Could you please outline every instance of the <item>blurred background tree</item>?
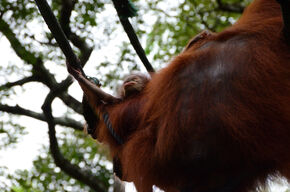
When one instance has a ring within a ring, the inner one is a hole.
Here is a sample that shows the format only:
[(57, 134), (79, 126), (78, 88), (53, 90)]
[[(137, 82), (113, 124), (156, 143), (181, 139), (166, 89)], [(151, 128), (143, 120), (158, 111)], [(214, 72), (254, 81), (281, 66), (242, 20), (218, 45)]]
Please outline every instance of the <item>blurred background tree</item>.
[[(125, 191), (121, 184), (114, 188), (115, 181), (112, 175), (112, 166), (106, 148), (82, 133), (83, 122), (81, 104), (81, 90), (73, 84), (72, 78), (68, 74), (65, 67), (65, 59), (39, 13), (33, 0), (0, 0), (0, 42), (9, 42), (8, 49), (14, 50), (11, 55), (1, 54), (0, 83), (0, 150), (12, 150), (21, 142), (21, 138), (26, 134), (34, 130), (29, 127), (35, 127), (34, 123), (25, 126), (23, 116), (49, 123), (41, 109), (42, 103), (52, 97), (53, 124), (57, 125), (57, 141), (54, 133), (50, 133), (49, 144), (44, 144), (33, 162), (33, 167), (29, 170), (20, 169), (11, 174), (3, 161), (0, 165), (0, 191), (36, 191)], [(48, 0), (51, 6), (74, 49), (85, 66), (84, 70), (90, 75), (98, 77), (107, 91), (113, 92), (124, 75), (132, 71), (145, 71), (135, 52), (129, 42), (121, 26), (116, 13), (110, 0)], [(164, 0), (135, 0), (134, 3), (139, 10), (138, 16), (131, 19), (133, 25), (149, 59), (155, 68), (159, 69), (167, 65), (171, 58), (178, 54), (193, 36), (205, 29), (217, 32), (234, 23), (239, 17), (251, 0), (180, 0), (176, 1)], [(36, 129), (47, 129), (47, 125), (43, 124)], [(23, 153), (29, 155), (29, 145)], [(56, 156), (61, 159), (55, 161)], [(57, 151), (59, 147), (61, 154)]]

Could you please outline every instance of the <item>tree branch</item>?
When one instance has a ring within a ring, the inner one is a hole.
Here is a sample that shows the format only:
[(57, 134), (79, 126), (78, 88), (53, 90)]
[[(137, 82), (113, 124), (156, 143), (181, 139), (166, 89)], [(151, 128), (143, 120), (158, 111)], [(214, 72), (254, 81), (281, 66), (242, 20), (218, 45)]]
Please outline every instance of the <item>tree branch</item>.
[(88, 170), (83, 170), (79, 167), (77, 165), (71, 164), (68, 160), (64, 158), (60, 151), (58, 144), (57, 138), (56, 138), (54, 118), (52, 115), (51, 103), (57, 95), (58, 94), (58, 90), (53, 90), (55, 91), (52, 91), (48, 94), (42, 107), (42, 109), (46, 118), (47, 123), (48, 123), (49, 132), (50, 146), (50, 150), (56, 165), (59, 167), (66, 173), (72, 177), (87, 185), (97, 192), (103, 192), (107, 191), (107, 188), (102, 181), (98, 179), (99, 178), (95, 176)]
[(237, 3), (235, 4), (225, 4), (221, 1), (223, 0), (217, 0), (218, 8), (223, 11), (231, 12), (236, 13), (243, 13), (243, 12), (245, 8), (246, 7), (244, 7)]
[(37, 63), (38, 58), (36, 57), (35, 57), (34, 53), (32, 53), (26, 50), (26, 49), (20, 42), (16, 37), (15, 33), (13, 32), (9, 26), (9, 24), (5, 22), (1, 17), (0, 20), (0, 30), (8, 40), (10, 43), (15, 52), (18, 56), (19, 57), (27, 63), (34, 65)]
[[(36, 113), (36, 112), (25, 109), (17, 105), (16, 106), (12, 106), (1, 104), (0, 105), (0, 111), (6, 112), (9, 113), (16, 115), (22, 115), (33, 118), (38, 120), (45, 121), (46, 121), (46, 119), (43, 113)], [(63, 126), (70, 127), (76, 130), (83, 130), (83, 125), (77, 121), (74, 120), (66, 117), (61, 117), (63, 118), (54, 118), (54, 124), (55, 124)]]
[(44, 66), (42, 62), (39, 62), (39, 64), (35, 66), (34, 65), (33, 71), (34, 75), (42, 79), (39, 80), (50, 88), (49, 89), (53, 90), (55, 89), (62, 90), (62, 91), (58, 96), (65, 104), (71, 108), (76, 112), (80, 114), (82, 114), (82, 110), (81, 103), (75, 99), (66, 92), (68, 88), (73, 82), (73, 80), (71, 76), (70, 75), (64, 80), (60, 83), (57, 83), (57, 82), (53, 76)]
[(71, 29), (69, 25), (70, 21), (71, 13), (73, 11), (76, 1), (68, 0), (62, 0), (62, 7), (60, 13), (60, 20), (59, 18), (60, 25), (68, 39), (72, 42), (72, 44), (78, 48), (80, 50), (81, 54), (79, 57), (82, 66), (84, 66), (88, 60), (93, 50), (93, 47), (91, 47), (86, 43), (85, 39), (81, 38), (77, 35), (71, 31)]
[[(94, 190), (100, 192), (105, 192), (108, 188), (105, 183), (96, 176), (92, 174), (90, 170), (83, 170), (76, 165), (71, 164), (68, 160), (63, 157), (60, 151), (55, 133), (55, 126), (57, 124), (71, 127), (78, 126), (78, 129), (82, 129), (82, 125), (74, 120), (67, 118), (53, 118), (52, 113), (51, 104), (56, 97), (61, 98), (65, 103), (74, 100), (76, 104), (80, 104), (66, 93), (67, 89), (72, 83), (71, 77), (67, 77), (62, 83), (58, 83), (54, 77), (45, 67), (40, 57), (37, 57), (32, 53), (26, 50), (21, 44), (7, 24), (4, 20), (0, 19), (0, 29), (10, 42), (12, 47), (20, 58), (26, 62), (33, 65), (32, 73), (34, 78), (39, 79), (39, 81), (46, 85), (50, 88), (50, 93), (48, 94), (42, 107), (43, 113), (38, 113), (23, 108), (17, 105), (17, 106), (0, 105), (0, 110), (11, 113), (11, 114), (22, 115), (30, 117), (47, 122), (49, 130), (50, 148), (51, 153), (57, 166), (59, 166), (65, 173), (89, 186)], [(72, 50), (69, 43), (62, 32), (61, 28), (57, 25), (55, 25), (55, 19), (51, 11), (50, 11), (46, 20), (53, 34), (62, 50), (65, 54), (68, 61), (82, 71), (80, 67), (80, 62)], [(36, 0), (40, 9), (45, 9), (45, 6), (48, 6), (45, 0)], [(86, 55), (82, 61), (84, 63), (86, 62), (93, 49), (87, 49)], [(20, 81), (20, 80), (11, 84), (5, 84), (11, 86), (18, 84), (21, 85), (28, 81), (27, 79)], [(78, 42), (80, 46), (84, 47), (84, 44)], [(53, 25), (50, 25), (52, 21)], [(82, 49), (88, 48), (86, 47)]]
[(0, 19), (0, 30), (5, 36), (7, 38), (16, 54), (23, 60), (27, 63), (32, 65), (33, 66), (32, 73), (33, 78), (34, 78), (40, 81), (49, 87), (52, 87), (55, 83), (56, 85), (56, 80), (54, 79), (52, 74), (45, 68), (43, 62), (41, 58), (35, 56), (35, 54), (26, 50), (26, 49), (20, 42), (7, 23), (2, 19)]
[(72, 109), (79, 114), (83, 114), (82, 107), (81, 108), (82, 104), (83, 103), (81, 103), (73, 97), (67, 93), (65, 92), (63, 93), (62, 93), (59, 95), (58, 96), (64, 103)]
[(120, 18), (121, 23), (130, 41), (130, 42), (135, 50), (140, 59), (144, 65), (146, 69), (149, 73), (154, 73), (155, 71), (151, 64), (148, 60), (144, 50), (141, 45), (137, 36), (131, 24), (128, 19), (122, 19)]
[(0, 86), (0, 91), (2, 90), (11, 88), (15, 86), (21, 86), (27, 83), (37, 81), (37, 78), (34, 76), (29, 76), (31, 77), (26, 77), (20, 80), (13, 82), (9, 82), (5, 84)]
[(71, 32), (69, 36), (70, 41), (72, 42), (74, 46), (75, 46), (80, 49), (80, 54), (79, 58), (82, 66), (86, 66), (85, 65), (89, 59), (93, 50), (93, 47), (88, 47), (90, 46), (86, 43), (85, 39), (83, 39), (78, 36), (74, 33)]
[(67, 39), (67, 38), (54, 15), (46, 0), (35, 0), (40, 12), (42, 15), (48, 27), (52, 33), (57, 42), (70, 64), (81, 71), (84, 76), (85, 74), (82, 69), (80, 62), (74, 53)]
[(126, 13), (128, 13), (130, 9), (130, 5), (129, 1), (125, 0), (112, 0), (115, 8), (118, 14), (119, 19), (134, 49), (142, 62), (146, 69), (149, 73), (154, 73), (155, 71), (151, 64), (147, 58), (147, 57), (144, 50), (141, 45), (139, 40), (128, 18), (129, 17), (135, 16), (134, 14), (129, 16), (126, 16)]
[(69, 35), (71, 32), (70, 26), (69, 28), (71, 14), (74, 8), (76, 1), (70, 0), (61, 0), (62, 4), (62, 6), (60, 12), (60, 16), (59, 21), (60, 25), (62, 28), (67, 37), (69, 37)]
[[(0, 30), (5, 36), (9, 41), (16, 54), (22, 59), (33, 66), (32, 72), (32, 76), (24, 78), (21, 80), (3, 85), (0, 86), (0, 90), (7, 88), (10, 88), (17, 85), (22, 85), (26, 83), (34, 81), (38, 81), (41, 82), (47, 86), (51, 89), (56, 89), (54, 88), (60, 86), (57, 82), (54, 77), (44, 66), (43, 61), (39, 58), (35, 57), (34, 54), (26, 50), (20, 42), (9, 26), (4, 20), (0, 19)], [(59, 97), (66, 105), (70, 107), (75, 111), (80, 114), (82, 114), (82, 112), (81, 103), (66, 93), (64, 93), (59, 95)], [(63, 82), (65, 82), (61, 85), (64, 92), (65, 91), (66, 91), (68, 87), (72, 84), (73, 80), (69, 75)]]

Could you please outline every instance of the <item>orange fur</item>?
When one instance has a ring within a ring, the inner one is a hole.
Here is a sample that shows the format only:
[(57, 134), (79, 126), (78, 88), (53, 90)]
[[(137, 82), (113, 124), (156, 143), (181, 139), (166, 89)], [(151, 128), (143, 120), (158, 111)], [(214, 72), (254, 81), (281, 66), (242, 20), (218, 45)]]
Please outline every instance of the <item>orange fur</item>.
[[(113, 156), (119, 156), (122, 165), (123, 179), (134, 182), (139, 192), (151, 191), (153, 184), (167, 191), (177, 191), (188, 186), (195, 192), (212, 190), (225, 185), (232, 180), (237, 180), (238, 184), (233, 191), (238, 192), (244, 192), (255, 188), (259, 182), (263, 184), (269, 175), (280, 174), (290, 179), (290, 47), (286, 45), (282, 33), (282, 22), (279, 4), (274, 0), (256, 0), (247, 8), (239, 21), (231, 27), (220, 33), (211, 35), (189, 46), (166, 67), (154, 75), (142, 93), (135, 97), (127, 99), (118, 104), (107, 105), (103, 106), (109, 113), (114, 128), (125, 141), (124, 145), (117, 145), (102, 122), (98, 125), (96, 133), (99, 140), (109, 144)], [(95, 106), (95, 110), (99, 110), (99, 106)]]

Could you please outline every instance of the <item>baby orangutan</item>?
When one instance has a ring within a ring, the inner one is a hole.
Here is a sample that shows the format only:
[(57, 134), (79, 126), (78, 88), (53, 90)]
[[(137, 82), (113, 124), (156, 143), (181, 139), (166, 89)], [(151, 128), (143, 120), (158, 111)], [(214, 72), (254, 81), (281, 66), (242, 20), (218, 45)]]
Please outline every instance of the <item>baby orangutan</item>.
[(124, 81), (122, 85), (118, 91), (118, 93), (121, 98), (121, 99), (125, 99), (129, 97), (133, 96), (141, 92), (149, 81), (149, 77), (144, 74), (140, 73), (134, 73), (125, 77)]
[[(118, 90), (118, 96), (119, 96), (121, 100), (123, 100), (136, 95), (141, 92), (149, 81), (149, 77), (144, 74), (140, 73), (135, 73), (129, 75), (124, 78), (124, 82), (123, 83)], [(87, 99), (85, 95), (84, 94), (82, 102), (83, 110), (83, 115), (86, 121), (86, 124), (84, 128), (84, 132), (89, 134), (95, 139), (96, 139), (93, 133), (94, 133), (96, 124), (97, 124), (99, 119), (93, 110), (90, 106)], [(96, 78), (88, 77), (88, 80), (92, 83), (99, 87), (100, 87), (100, 83)]]

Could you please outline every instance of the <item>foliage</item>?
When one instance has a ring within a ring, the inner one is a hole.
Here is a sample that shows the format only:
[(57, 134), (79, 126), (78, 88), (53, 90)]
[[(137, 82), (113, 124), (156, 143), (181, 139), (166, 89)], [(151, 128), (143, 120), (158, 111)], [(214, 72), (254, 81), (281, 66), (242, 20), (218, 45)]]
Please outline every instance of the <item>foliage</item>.
[(23, 135), (26, 134), (25, 127), (22, 126), (18, 124), (16, 124), (10, 121), (0, 121), (0, 150), (7, 147), (13, 147), (14, 144), (19, 142), (19, 135)]

